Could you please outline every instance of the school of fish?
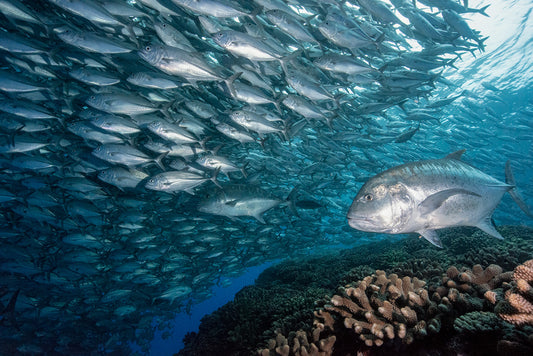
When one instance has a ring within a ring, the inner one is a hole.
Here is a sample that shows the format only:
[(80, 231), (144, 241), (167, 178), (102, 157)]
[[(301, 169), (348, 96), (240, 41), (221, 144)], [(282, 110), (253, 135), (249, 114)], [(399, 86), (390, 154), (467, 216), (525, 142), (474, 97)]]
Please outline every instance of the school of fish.
[[(327, 0), (0, 0), (0, 269), (0, 354), (128, 354), (133, 341), (146, 353), (156, 328), (164, 331), (175, 314), (209, 297), (214, 284), (224, 285), (248, 267), (293, 254), (306, 254), (324, 245), (349, 243), (364, 235), (348, 227), (346, 213), (357, 186), (399, 159), (435, 158), (444, 153), (422, 146), (410, 153), (401, 150), (420, 135), (429, 134), (443, 122), (446, 108), (463, 100), (466, 114), (475, 120), (477, 96), (453, 86), (444, 75), (465, 57), (482, 53), (486, 38), (467, 23), (464, 16), (486, 16), (486, 7), (476, 8), (456, 0)], [(450, 89), (445, 97), (432, 96), (438, 87)], [(496, 98), (499, 90), (487, 84), (487, 90)]]

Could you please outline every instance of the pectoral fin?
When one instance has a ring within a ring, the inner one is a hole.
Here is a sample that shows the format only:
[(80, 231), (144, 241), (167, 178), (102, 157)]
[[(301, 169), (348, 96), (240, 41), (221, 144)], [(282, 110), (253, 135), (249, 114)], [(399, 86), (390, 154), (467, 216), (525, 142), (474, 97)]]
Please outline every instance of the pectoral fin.
[(420, 231), (416, 232), (418, 233), (432, 244), (440, 248), (442, 248), (443, 247), (440, 239), (438, 236), (437, 232), (434, 230), (424, 230)]
[(419, 205), (419, 210), (422, 216), (430, 213), (438, 208), (443, 204), (445, 200), (454, 195), (461, 194), (471, 195), (475, 196), (480, 197), (480, 195), (476, 193), (463, 189), (457, 188), (453, 188), (438, 192), (429, 196), (423, 201)]
[(502, 235), (497, 231), (492, 221), (490, 215), (475, 226), (477, 227), (486, 233), (496, 238), (500, 239), (504, 239)]

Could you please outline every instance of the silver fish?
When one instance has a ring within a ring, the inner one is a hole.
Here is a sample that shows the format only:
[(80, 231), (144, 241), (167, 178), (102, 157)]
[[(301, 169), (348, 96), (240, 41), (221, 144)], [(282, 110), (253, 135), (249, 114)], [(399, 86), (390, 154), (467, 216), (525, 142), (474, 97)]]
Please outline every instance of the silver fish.
[(242, 216), (249, 216), (253, 217), (262, 223), (266, 223), (263, 217), (265, 212), (279, 205), (285, 201), (276, 197), (261, 188), (244, 185), (232, 185), (230, 186), (225, 186), (222, 190), (202, 201), (198, 209), (200, 211), (206, 213), (225, 216), (231, 218)]
[(154, 25), (154, 29), (161, 40), (165, 45), (177, 48), (191, 52), (195, 51), (195, 49), (185, 36), (178, 30), (168, 23), (162, 22), (156, 22)]
[(86, 101), (86, 103), (96, 109), (110, 113), (116, 114), (137, 115), (154, 112), (160, 110), (157, 106), (149, 101), (137, 95), (132, 94), (112, 93), (105, 93), (101, 94), (96, 94), (89, 97)]
[(42, 86), (35, 82), (33, 82), (23, 76), (19, 74), (15, 74), (4, 71), (0, 71), (0, 90), (10, 93), (21, 93), (38, 91), (47, 89), (46, 87)]
[(163, 74), (147, 72), (137, 72), (130, 75), (126, 80), (130, 83), (141, 87), (148, 88), (168, 90), (169, 89), (175, 89), (184, 85), (174, 78)]
[(32, 54), (42, 53), (45, 51), (45, 47), (39, 43), (22, 36), (18, 35), (15, 33), (10, 33), (4, 32), (0, 38), (0, 49), (11, 53)]
[(201, 81), (223, 80), (222, 76), (217, 73), (203, 58), (195, 54), (178, 48), (162, 45), (152, 44), (144, 47), (139, 53), (139, 56), (154, 67), (170, 75), (178, 75), (192, 82)]
[(0, 12), (4, 14), (7, 17), (13, 19), (20, 20), (36, 24), (40, 24), (41, 22), (36, 14), (29, 8), (18, 0), (0, 0)]
[(69, 72), (69, 75), (74, 78), (89, 85), (106, 86), (114, 85), (119, 83), (120, 79), (115, 76), (105, 72), (94, 69), (88, 68), (78, 68)]
[(284, 54), (278, 52), (274, 49), (266, 44), (260, 39), (238, 31), (230, 30), (226, 30), (215, 33), (213, 36), (215, 42), (235, 55), (246, 58), (253, 61), (268, 61), (281, 60)]
[(139, 183), (148, 177), (148, 175), (140, 170), (132, 169), (125, 169), (121, 167), (111, 167), (111, 168), (98, 172), (98, 178), (103, 181), (109, 184), (113, 185), (122, 190), (126, 188), (133, 189), (137, 187)]
[(207, 178), (201, 175), (192, 172), (184, 171), (167, 171), (169, 172), (164, 172), (152, 177), (146, 182), (145, 187), (152, 190), (162, 191), (170, 193), (174, 193), (178, 191), (185, 191), (191, 194), (194, 194), (194, 188), (210, 180), (216, 183), (216, 174), (211, 178)]
[(102, 6), (98, 2), (91, 0), (48, 0), (52, 3), (71, 13), (86, 19), (98, 25), (104, 25), (119, 26), (123, 24), (115, 18)]
[(515, 192), (515, 186), (509, 163), (506, 166), (507, 184), (498, 180), (461, 161), (463, 150), (451, 154), (441, 159), (421, 161), (404, 164), (385, 171), (369, 179), (356, 195), (347, 215), (349, 225), (357, 230), (395, 234), (416, 232), (436, 246), (443, 247), (435, 230), (455, 226), (474, 226), (499, 239), (504, 239), (491, 222), (492, 214), (504, 194), (508, 191), (528, 216), (533, 217), (531, 212)]
[(191, 11), (202, 15), (206, 15), (223, 18), (230, 17), (234, 17), (245, 16), (249, 15), (245, 11), (238, 8), (231, 2), (223, 0), (172, 0), (174, 3)]
[(164, 169), (160, 160), (161, 157), (155, 160), (149, 156), (133, 147), (128, 145), (116, 144), (104, 144), (94, 149), (92, 153), (95, 156), (105, 161), (116, 164), (121, 164), (128, 167), (133, 167), (149, 163), (154, 162)]
[(105, 54), (114, 54), (131, 52), (133, 48), (130, 44), (121, 42), (117, 40), (95, 34), (91, 32), (78, 31), (71, 28), (64, 27), (56, 29), (58, 37), (66, 43), (86, 51), (91, 52)]
[(282, 30), (291, 36), (298, 40), (315, 43), (319, 43), (318, 42), (305, 26), (300, 23), (298, 18), (291, 10), (291, 14), (278, 9), (274, 9), (266, 12), (268, 19)]

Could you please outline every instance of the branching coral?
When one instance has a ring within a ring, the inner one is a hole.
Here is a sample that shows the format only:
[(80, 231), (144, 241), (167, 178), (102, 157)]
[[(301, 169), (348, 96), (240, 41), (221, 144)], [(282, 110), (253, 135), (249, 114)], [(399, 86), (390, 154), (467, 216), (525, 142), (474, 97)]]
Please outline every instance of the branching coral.
[(258, 356), (269, 356), (273, 355), (286, 356), (292, 355), (299, 356), (329, 356), (333, 354), (333, 348), (336, 338), (334, 335), (321, 339), (320, 338), (320, 333), (323, 329), (324, 325), (315, 325), (312, 334), (311, 341), (305, 331), (299, 330), (288, 338), (287, 338), (280, 333), (277, 334), (275, 339), (269, 340), (267, 347), (258, 351)]
[(464, 312), (466, 312), (482, 308), (482, 300), (483, 298), (492, 304), (496, 304), (497, 296), (496, 289), (501, 286), (503, 282), (509, 282), (512, 278), (512, 272), (503, 272), (501, 267), (497, 265), (491, 264), (484, 270), (481, 265), (474, 265), (471, 270), (467, 269), (459, 270), (453, 266), (448, 269), (442, 280), (442, 285), (436, 288), (436, 292), (441, 296), (447, 296), (448, 299), (456, 304), (456, 307), (462, 307)]
[(421, 339), (431, 334), (436, 334), (442, 329), (450, 331), (453, 327), (459, 333), (480, 333), (503, 328), (503, 322), (492, 313), (497, 296), (503, 283), (511, 280), (512, 274), (502, 272), (502, 268), (496, 265), (490, 265), (484, 269), (478, 264), (471, 269), (450, 267), (437, 282), (428, 287), (426, 281), (410, 276), (400, 277), (396, 274), (379, 270), (357, 282), (348, 284), (338, 289), (338, 293), (326, 299), (322, 309), (315, 310), (312, 331), (291, 332), (287, 338), (278, 332), (275, 339), (270, 340), (267, 347), (258, 351), (259, 356), (310, 355), (330, 355), (336, 346), (338, 352), (363, 350), (388, 344), (395, 347), (401, 344), (410, 345), (417, 339)]
[[(485, 298), (493, 305), (496, 299), (495, 289), (511, 279), (511, 275), (503, 272), (499, 266), (491, 265), (484, 269), (479, 264), (470, 269), (460, 271), (455, 267), (450, 267), (442, 278), (440, 285), (428, 289), (426, 282), (414, 277), (399, 277), (395, 274), (387, 274), (383, 271), (377, 270), (373, 275), (365, 277), (362, 281), (341, 288), (340, 293), (332, 297), (329, 302), (320, 313), (315, 313), (315, 317), (322, 320), (326, 328), (334, 331), (335, 320), (341, 320), (344, 328), (352, 330), (367, 347), (383, 345), (387, 340), (399, 339), (405, 344), (411, 344), (415, 339), (439, 332), (444, 321), (450, 329), (455, 318), (460, 314), (483, 310)], [(466, 328), (466, 323), (475, 316), (479, 318), (482, 314), (473, 314), (458, 323)]]
[(503, 320), (516, 325), (525, 325), (523, 324), (533, 325), (533, 260), (528, 260), (523, 264), (516, 267), (514, 271), (513, 278), (516, 284), (513, 288), (507, 291), (505, 297), (507, 303), (498, 306), (499, 315)]
[(375, 274), (366, 277), (356, 285), (346, 287), (341, 290), (341, 294), (335, 295), (331, 298), (330, 303), (316, 316), (323, 319), (326, 326), (332, 327), (332, 314), (342, 319), (344, 327), (354, 331), (366, 346), (380, 346), (388, 339), (400, 338), (405, 343), (410, 344), (415, 338), (424, 336), (431, 332), (437, 332), (440, 328), (440, 322), (434, 318), (438, 313), (436, 306), (430, 301), (424, 281), (408, 277), (400, 278), (395, 274), (388, 275), (383, 271), (377, 270)]

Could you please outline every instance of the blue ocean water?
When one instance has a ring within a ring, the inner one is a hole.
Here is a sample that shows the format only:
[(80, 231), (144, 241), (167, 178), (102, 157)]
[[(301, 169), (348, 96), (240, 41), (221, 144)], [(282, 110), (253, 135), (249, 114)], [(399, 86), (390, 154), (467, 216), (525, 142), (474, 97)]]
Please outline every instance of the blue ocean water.
[[(271, 262), (247, 269), (245, 273), (238, 277), (232, 278), (226, 282), (230, 285), (212, 287), (212, 297), (196, 305), (192, 306), (190, 311), (183, 313), (177, 315), (170, 325), (170, 329), (164, 332), (171, 334), (163, 336), (163, 332), (157, 332), (150, 345), (150, 355), (171, 355), (175, 353), (183, 347), (183, 339), (188, 332), (197, 332), (202, 317), (213, 312), (220, 307), (233, 300), (235, 294), (247, 285), (252, 285), (259, 274), (274, 263)], [(134, 348), (138, 350), (138, 346)]]
[[(454, 43), (449, 51), (460, 51), (460, 58), (431, 72), (436, 78), (407, 89), (383, 84), (406, 68), (386, 68), (412, 51), (416, 54), (432, 44), (411, 31), (401, 32), (399, 24), (383, 24), (359, 9), (358, 2), (282, 1), (304, 18), (321, 44), (305, 44), (305, 50), (295, 51), (300, 42), (273, 26), (266, 14), (269, 1), (220, 1), (246, 13), (264, 12), (258, 24), (237, 12), (234, 17), (203, 15), (178, 1), (73, 1), (89, 7), (80, 11), (65, 1), (6, 1), (2, 3), (0, 82), (1, 225), (0, 242), (0, 354), (74, 354), (97, 350), (102, 354), (126, 354), (131, 350), (154, 355), (172, 355), (183, 346), (181, 340), (187, 332), (197, 331), (200, 318), (228, 302), (243, 286), (251, 284), (260, 272), (275, 261), (294, 256), (308, 256), (384, 241), (399, 241), (407, 236), (359, 232), (347, 226), (346, 213), (359, 188), (373, 175), (401, 163), (441, 157), (465, 148), (464, 161), (503, 182), (505, 162), (510, 159), (518, 189), (529, 206), (533, 205), (533, 105), (532, 80), (533, 26), (531, 1), (468, 1), (468, 6), (478, 10), (488, 5), (487, 16), (474, 12), (461, 14), (483, 40), (483, 52), (475, 41)], [(183, 37), (170, 38), (176, 48), (184, 46), (191, 62), (207, 63), (215, 79), (187, 79), (187, 71), (172, 75), (143, 58), (166, 40), (155, 29), (157, 23), (177, 30)], [(373, 38), (371, 47), (359, 52), (328, 41), (318, 29), (328, 15), (339, 21), (339, 7), (384, 33)], [(287, 52), (288, 62), (249, 60), (216, 43), (215, 33), (228, 30), (251, 33)], [(371, 67), (374, 78), (349, 77), (317, 69), (316, 60), (323, 52), (358, 59), (360, 64)], [(238, 206), (243, 192), (275, 202), (259, 214), (210, 211), (205, 206), (208, 200), (221, 195), (236, 196), (225, 201), (226, 210)], [(533, 224), (507, 194), (492, 216), (496, 225), (525, 225)], [(260, 109), (278, 117), (258, 128), (230, 120), (231, 112)], [(420, 122), (404, 120), (407, 112), (456, 96), (453, 102), (430, 111), (436, 119)], [(236, 83), (256, 86), (268, 100), (260, 105), (238, 96)], [(303, 98), (320, 112), (316, 120), (282, 102), (288, 96)], [(329, 94), (324, 101), (300, 90), (291, 70), (316, 83), (321, 95)], [(164, 75), (168, 88), (135, 85), (132, 74)], [(158, 188), (153, 181), (168, 172), (180, 172), (187, 189), (164, 180)], [(400, 134), (419, 127), (407, 142), (394, 142)], [(365, 112), (365, 104), (385, 104), (384, 110)], [(106, 78), (93, 79), (78, 75), (86, 69)], [(441, 19), (438, 11), (418, 3), (419, 9)], [(10, 13), (9, 3), (31, 17)], [(297, 215), (286, 200), (294, 193)], [(241, 143), (223, 129), (245, 136)], [(102, 146), (115, 151), (106, 156), (99, 151)], [(442, 54), (442, 63), (455, 57), (451, 54)], [(35, 109), (40, 119), (21, 109)], [(171, 124), (159, 132), (155, 124)], [(222, 161), (212, 163), (201, 159), (213, 157)], [(32, 49), (11, 47), (21, 42)], [(136, 150), (117, 158), (128, 147)], [(397, 11), (393, 12), (403, 21), (409, 21)], [(200, 102), (202, 109), (186, 106)], [(399, 2), (383, 1), (393, 8)], [(470, 50), (457, 50), (461, 45), (470, 46)], [(188, 151), (174, 155), (171, 149)], [(383, 49), (376, 43), (386, 38)], [(111, 115), (110, 124), (100, 120)]]

